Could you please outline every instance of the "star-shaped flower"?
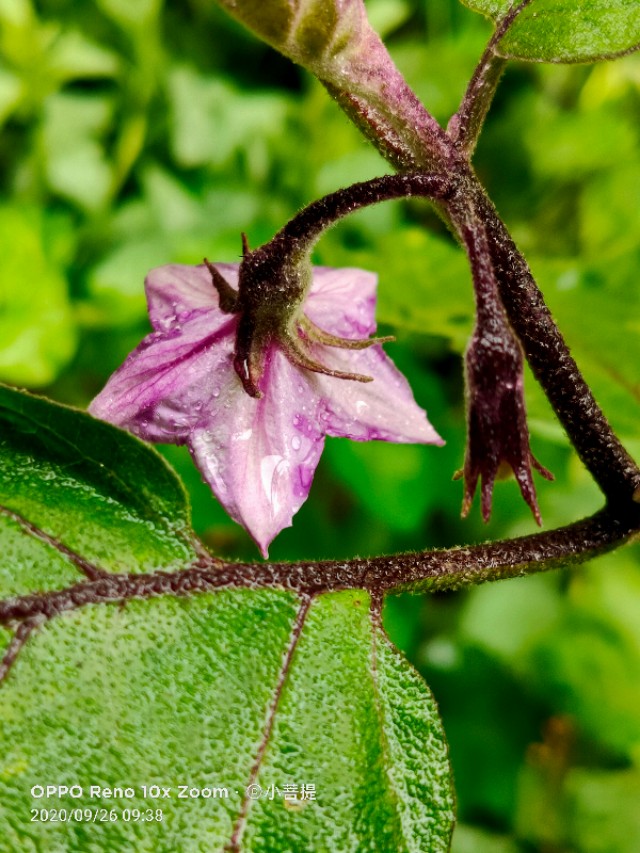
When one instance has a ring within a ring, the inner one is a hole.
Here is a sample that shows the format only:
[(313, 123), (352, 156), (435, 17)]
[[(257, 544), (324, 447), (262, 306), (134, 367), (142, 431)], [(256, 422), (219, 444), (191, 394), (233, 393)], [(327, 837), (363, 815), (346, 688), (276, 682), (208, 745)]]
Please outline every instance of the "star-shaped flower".
[[(224, 313), (208, 267), (171, 265), (152, 270), (145, 282), (152, 331), (116, 372), (90, 406), (90, 412), (151, 442), (187, 444), (198, 468), (227, 512), (249, 532), (265, 557), (269, 543), (286, 526), (306, 499), (327, 435), (363, 440), (376, 439), (395, 442), (443, 443), (414, 399), (408, 383), (379, 345), (346, 350), (337, 343), (320, 343), (318, 334), (305, 336), (305, 329), (321, 330), (327, 342), (339, 338), (352, 341), (368, 337), (375, 330), (375, 275), (356, 269), (315, 268), (297, 331), (306, 354), (334, 373), (371, 377), (373, 381), (363, 382), (306, 369), (275, 336), (265, 344), (259, 398), (246, 393), (234, 365), (239, 314)], [(239, 265), (215, 264), (215, 268), (233, 288), (237, 287)]]

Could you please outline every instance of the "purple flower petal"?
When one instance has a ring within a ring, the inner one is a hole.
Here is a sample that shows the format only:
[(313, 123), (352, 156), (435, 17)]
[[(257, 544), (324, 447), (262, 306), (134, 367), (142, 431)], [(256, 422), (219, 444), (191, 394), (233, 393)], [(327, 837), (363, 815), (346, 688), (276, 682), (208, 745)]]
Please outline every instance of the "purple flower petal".
[(307, 498), (315, 470), (324, 446), (324, 436), (319, 424), (320, 401), (306, 374), (291, 365), (282, 352), (273, 348), (265, 377), (265, 395), (258, 400), (245, 394), (235, 373), (230, 375), (218, 401), (218, 407), (194, 429), (188, 441), (194, 460), (214, 492), (229, 514), (247, 529), (266, 558), (268, 544), (282, 529), (291, 525), (292, 518)]
[(380, 346), (376, 345), (365, 350), (342, 350), (324, 347), (322, 353), (323, 363), (337, 370), (356, 372), (374, 377), (372, 382), (341, 381), (338, 385), (332, 377), (318, 376), (320, 392), (326, 399), (325, 430), (328, 435), (345, 437), (362, 441), (374, 439), (402, 443), (426, 443), (442, 445), (443, 441), (430, 424), (423, 409), (418, 406), (407, 381)]
[[(162, 331), (179, 323), (185, 314), (200, 309), (214, 309), (218, 312), (219, 301), (217, 292), (212, 283), (211, 275), (205, 265), (191, 266), (173, 264), (154, 269), (147, 275), (145, 286), (150, 320), (154, 329)], [(216, 264), (215, 266), (233, 287), (237, 287), (239, 264)], [(221, 315), (219, 319), (223, 320), (226, 315)]]
[(112, 376), (102, 392), (92, 401), (89, 410), (93, 415), (127, 429), (148, 441), (183, 444), (204, 413), (215, 407), (215, 399), (220, 393), (222, 378), (232, 371), (233, 345), (237, 318), (202, 310), (186, 315), (183, 325), (148, 335)]
[(336, 336), (353, 339), (365, 338), (370, 336), (376, 329), (375, 314), (377, 275), (358, 269), (337, 269), (322, 267), (314, 267), (314, 279), (305, 306), (305, 313), (319, 328)]

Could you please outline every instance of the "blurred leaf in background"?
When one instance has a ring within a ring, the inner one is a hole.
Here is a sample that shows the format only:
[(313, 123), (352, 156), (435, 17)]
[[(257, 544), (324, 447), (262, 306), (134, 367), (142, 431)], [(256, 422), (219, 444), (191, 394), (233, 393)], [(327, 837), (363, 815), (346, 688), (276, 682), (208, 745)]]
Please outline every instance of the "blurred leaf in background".
[(49, 384), (63, 367), (67, 365), (74, 353), (76, 333), (66, 281), (55, 253), (56, 230), (59, 223), (44, 210), (14, 203), (0, 206), (0, 342), (0, 379), (17, 384), (37, 387)]
[[(251, 36), (208, 0), (98, 0), (4, 0), (0, 5), (0, 378), (84, 407), (148, 328), (142, 280), (151, 267), (171, 262), (238, 261), (243, 230), (254, 247), (269, 238), (299, 207), (340, 186), (388, 172), (388, 167), (355, 130), (319, 85)], [(524, 850), (633, 853), (640, 848), (632, 803), (637, 788), (640, 663), (636, 616), (640, 602), (638, 552), (630, 549), (580, 569), (425, 599), (403, 596), (386, 603), (387, 631), (425, 674), (440, 704), (451, 747), (461, 817), (454, 852), (511, 853)], [(640, 262), (640, 58), (632, 56), (606, 64), (556, 67), (512, 62), (504, 76), (477, 151), (474, 165), (527, 258), (565, 335), (611, 421), (636, 455), (640, 455), (640, 338), (637, 272)], [(450, 480), (464, 458), (464, 417), (461, 358), (474, 317), (470, 278), (461, 250), (425, 203), (413, 201), (369, 208), (340, 223), (318, 246), (316, 262), (369, 268), (380, 275), (378, 322), (398, 339), (387, 347), (447, 444), (443, 449), (329, 441), (308, 502), (271, 550), (274, 559), (337, 557), (423, 549), (533, 532), (533, 524), (513, 482), (498, 483), (491, 523), (460, 519), (461, 485)], [(367, 0), (367, 8), (400, 68), (429, 108), (444, 123), (455, 110), (491, 30), (490, 23), (455, 0)], [(560, 525), (598, 508), (600, 499), (530, 374), (526, 386), (534, 452), (557, 478), (538, 487), (545, 526)], [(190, 490), (195, 528), (217, 553), (253, 560), (256, 553), (244, 533), (216, 504), (182, 448), (162, 449)]]

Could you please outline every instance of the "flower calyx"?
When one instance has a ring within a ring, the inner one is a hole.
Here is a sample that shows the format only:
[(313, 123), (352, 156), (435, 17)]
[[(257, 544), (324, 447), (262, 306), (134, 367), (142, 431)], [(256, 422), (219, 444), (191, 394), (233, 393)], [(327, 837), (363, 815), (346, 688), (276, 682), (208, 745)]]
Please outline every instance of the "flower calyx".
[(553, 475), (536, 460), (530, 448), (524, 396), (523, 355), (521, 347), (504, 318), (494, 318), (494, 322), (477, 324), (468, 346), (465, 357), (467, 420), (467, 445), (463, 470), (455, 474), (455, 480), (464, 477), (463, 517), (468, 514), (479, 479), (481, 479), (481, 512), (485, 523), (489, 521), (495, 480), (513, 471), (523, 497), (530, 508), (539, 526), (541, 519), (532, 473), (532, 466), (548, 480), (554, 480)]
[(300, 211), (267, 243), (255, 250), (250, 250), (244, 233), (242, 261), (240, 265), (237, 291), (227, 282), (219, 271), (205, 259), (223, 312), (239, 314), (234, 355), (234, 367), (248, 395), (258, 398), (263, 394), (260, 385), (273, 343), (281, 349), (292, 364), (303, 369), (341, 379), (362, 382), (372, 382), (372, 376), (331, 369), (323, 363), (320, 347), (333, 347), (350, 350), (361, 349), (391, 341), (394, 337), (379, 337), (360, 340), (336, 336), (312, 323), (304, 312), (304, 304), (313, 280), (311, 253), (315, 244), (325, 231), (343, 217), (361, 208), (387, 200), (411, 197), (423, 197), (433, 200), (449, 198), (456, 188), (447, 174), (418, 172), (384, 176), (355, 184), (321, 198)]
[(315, 350), (317, 344), (344, 349), (361, 349), (393, 340), (393, 336), (377, 337), (353, 340), (334, 335), (320, 328), (305, 315), (303, 309), (313, 278), (310, 254), (304, 243), (280, 232), (268, 243), (253, 251), (249, 249), (246, 235), (242, 234), (243, 252), (236, 291), (213, 264), (204, 260), (212, 278), (212, 283), (218, 294), (220, 308), (224, 313), (239, 313), (233, 364), (246, 393), (255, 398), (263, 396), (260, 385), (268, 361), (271, 345), (277, 344), (292, 364), (303, 369), (340, 379), (362, 382), (372, 382), (372, 376), (331, 369), (318, 360)]

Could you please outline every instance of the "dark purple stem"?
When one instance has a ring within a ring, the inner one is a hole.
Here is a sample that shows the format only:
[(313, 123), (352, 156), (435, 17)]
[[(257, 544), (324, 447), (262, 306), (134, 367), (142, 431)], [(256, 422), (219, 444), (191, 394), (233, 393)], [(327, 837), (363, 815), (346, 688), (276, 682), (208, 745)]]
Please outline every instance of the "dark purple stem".
[(375, 596), (404, 589), (447, 592), (484, 581), (522, 576), (579, 563), (614, 549), (631, 538), (640, 530), (640, 506), (632, 505), (626, 513), (615, 513), (605, 509), (588, 518), (559, 529), (519, 538), (454, 549), (345, 561), (247, 564), (239, 563), (216, 564), (202, 561), (188, 569), (171, 573), (161, 571), (149, 574), (116, 574), (93, 581), (86, 581), (64, 589), (10, 598), (0, 602), (0, 624), (7, 625), (41, 617), (48, 619), (84, 606), (171, 595), (182, 596), (230, 587), (287, 589), (304, 596), (344, 589), (365, 589)]
[(522, 345), (531, 369), (545, 392), (576, 451), (610, 503), (617, 505), (640, 499), (640, 470), (615, 434), (582, 375), (548, 309), (524, 258), (518, 250), (481, 186), (476, 182), (473, 188), (472, 204), (486, 225), (492, 262), (496, 273), (501, 298), (509, 320)]

